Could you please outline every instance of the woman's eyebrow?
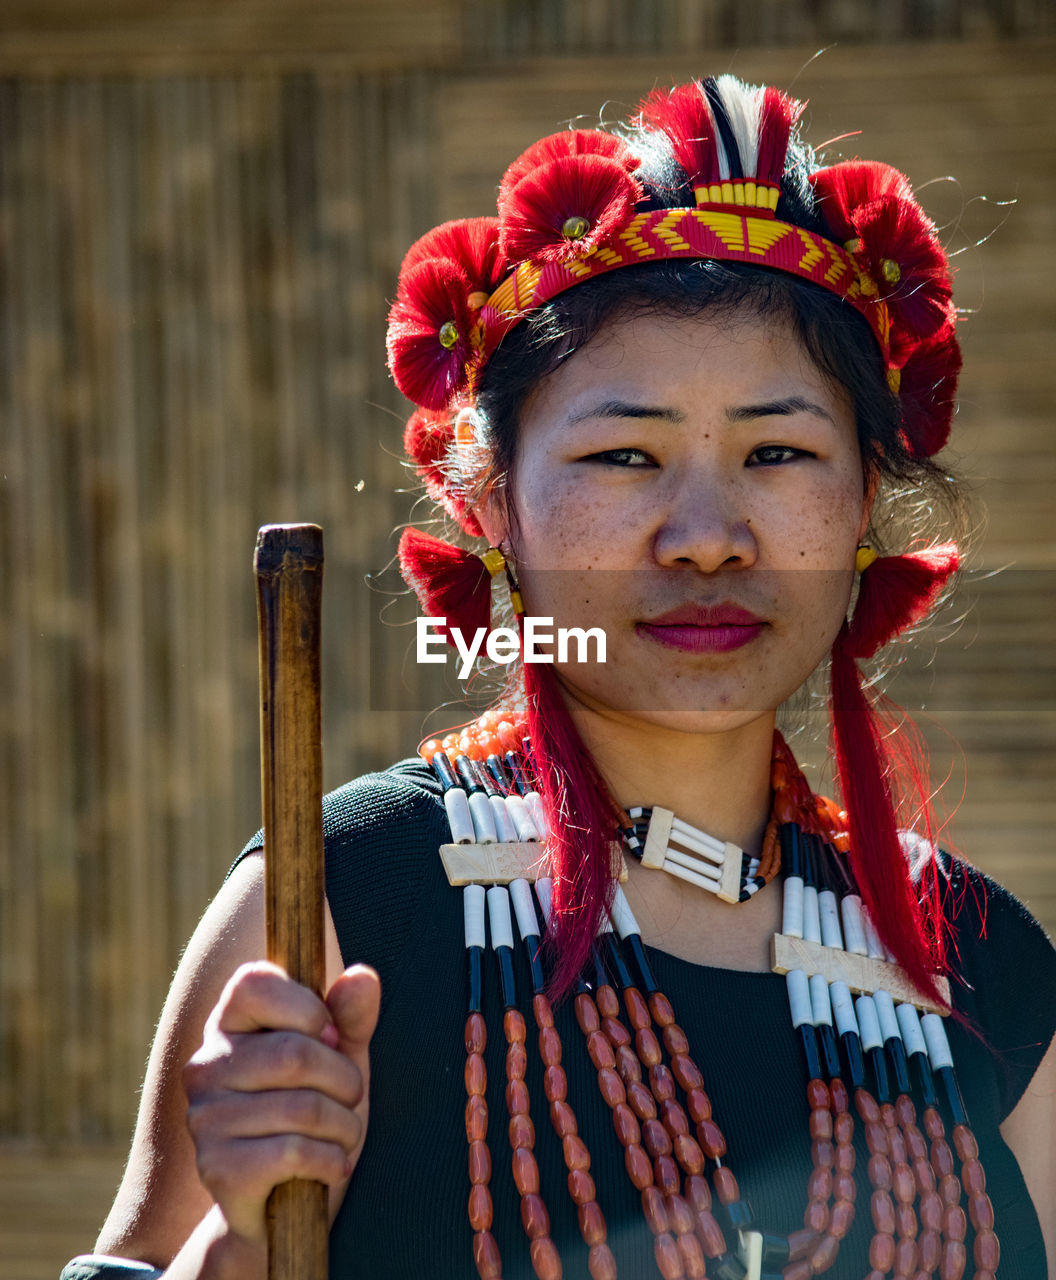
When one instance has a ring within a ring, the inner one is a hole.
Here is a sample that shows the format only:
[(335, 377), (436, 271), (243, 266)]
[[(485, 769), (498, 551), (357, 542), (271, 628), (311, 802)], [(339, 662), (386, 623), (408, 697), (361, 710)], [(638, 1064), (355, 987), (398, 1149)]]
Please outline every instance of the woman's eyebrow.
[(726, 408), (726, 418), (732, 422), (743, 422), (769, 416), (790, 416), (797, 413), (808, 413), (834, 423), (833, 415), (822, 406), (802, 396), (795, 395), (762, 403)]
[(591, 419), (654, 419), (678, 423), (685, 421), (686, 416), (682, 411), (669, 407), (652, 406), (612, 399), (588, 407), (575, 413), (567, 419), (567, 426)]

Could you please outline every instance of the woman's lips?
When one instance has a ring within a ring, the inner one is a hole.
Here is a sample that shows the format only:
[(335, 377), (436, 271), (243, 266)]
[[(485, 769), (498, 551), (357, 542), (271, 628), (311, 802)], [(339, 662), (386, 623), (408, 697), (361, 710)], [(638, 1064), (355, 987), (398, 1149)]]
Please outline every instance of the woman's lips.
[(665, 646), (687, 652), (726, 652), (739, 648), (756, 638), (766, 623), (748, 610), (730, 603), (723, 603), (712, 606), (698, 605), (682, 606), (669, 612), (636, 624), (636, 632)]

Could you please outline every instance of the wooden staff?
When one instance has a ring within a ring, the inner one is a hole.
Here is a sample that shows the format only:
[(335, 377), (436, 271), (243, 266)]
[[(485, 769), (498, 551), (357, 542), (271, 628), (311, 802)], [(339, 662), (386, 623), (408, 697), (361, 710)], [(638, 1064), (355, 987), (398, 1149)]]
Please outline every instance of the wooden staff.
[[(266, 525), (258, 531), (254, 561), (257, 585), (260, 685), (262, 796), (265, 851), (267, 958), (285, 969), (293, 979), (322, 995), (325, 977), (320, 680), (321, 589), (323, 560), (322, 531), (317, 525)], [(267, 1204), (268, 1280), (324, 1280), (328, 1273), (328, 1194), (325, 1184), (297, 1179), (276, 1186)]]

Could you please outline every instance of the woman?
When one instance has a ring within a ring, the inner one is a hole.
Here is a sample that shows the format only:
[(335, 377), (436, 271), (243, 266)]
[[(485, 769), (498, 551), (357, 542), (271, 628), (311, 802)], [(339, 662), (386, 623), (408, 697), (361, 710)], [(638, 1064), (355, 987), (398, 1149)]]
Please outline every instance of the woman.
[[(864, 162), (820, 168), (797, 135), (798, 103), (724, 76), (652, 95), (623, 134), (573, 131), (542, 140), (509, 169), (499, 190), (499, 217), (437, 227), (407, 254), (390, 323), (390, 368), (417, 406), (405, 443), (430, 493), (466, 532), (495, 548), (483, 557), (408, 530), (400, 562), (428, 613), (469, 634), (490, 617), (490, 575), (506, 567), (514, 613), (605, 631), (606, 661), (520, 664), (493, 713), (413, 760), (350, 784), (327, 801), (328, 993), (324, 1003), (264, 963), (260, 841), (252, 841), (190, 943), (158, 1029), (129, 1169), (97, 1247), (181, 1276), (264, 1275), (264, 1205), (271, 1187), (294, 1175), (330, 1185), (332, 1274), (373, 1276), (786, 1276), (972, 1275), (1038, 1278), (1055, 1252), (1053, 949), (1020, 905), (976, 872), (935, 852), (911, 766), (895, 769), (854, 665), (923, 616), (957, 563), (951, 543), (878, 558), (870, 547), (897, 491), (934, 495), (949, 485), (929, 459), (946, 441), (959, 362), (946, 258), (902, 175)], [(488, 810), (518, 826), (523, 875), (533, 879), (543, 830), (551, 894), (515, 888), (528, 955), (505, 956), (505, 890), (493, 891), (489, 937), (502, 959), (480, 958), (482, 888), (452, 889), (436, 852), (467, 822), (478, 883)], [(777, 710), (828, 656), (841, 809), (813, 797), (774, 724)], [(824, 967), (862, 951), (872, 956), (857, 1004)], [(620, 832), (627, 876), (614, 900), (612, 839)], [(771, 973), (773, 935), (791, 957), (787, 981)], [(459, 953), (465, 912), (470, 961), (469, 1018)], [(623, 942), (594, 941), (612, 906)], [(548, 908), (544, 975), (531, 937)], [(1011, 980), (1030, 969), (1035, 1000)], [(900, 811), (920, 835), (898, 837)]]

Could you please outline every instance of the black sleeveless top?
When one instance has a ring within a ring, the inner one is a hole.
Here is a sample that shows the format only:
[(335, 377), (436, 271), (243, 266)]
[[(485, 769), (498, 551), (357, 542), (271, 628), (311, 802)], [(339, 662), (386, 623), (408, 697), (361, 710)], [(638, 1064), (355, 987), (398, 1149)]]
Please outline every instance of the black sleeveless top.
[[(330, 1274), (336, 1280), (475, 1280), (467, 1202), (463, 1028), (466, 1006), (461, 892), (448, 885), (436, 850), (450, 838), (438, 785), (421, 761), (411, 760), (348, 784), (325, 799), (328, 897), (345, 962), (370, 962), (382, 977), (382, 1013), (372, 1047), (371, 1120), (362, 1156), (332, 1233)], [(1044, 1280), (1047, 1271), (1039, 1224), (1016, 1162), (997, 1131), (1039, 1064), (1056, 1027), (1056, 953), (1039, 926), (1016, 899), (975, 870), (953, 861), (950, 886), (961, 903), (955, 922), (955, 1003), (982, 1035), (950, 1021), (948, 1031), (1002, 1241), (1001, 1280)], [(729, 1147), (728, 1161), (755, 1213), (755, 1230), (786, 1234), (801, 1227), (811, 1163), (804, 1058), (789, 1019), (786, 984), (773, 974), (711, 969), (650, 949), (650, 962), (683, 1027)], [(621, 1278), (656, 1277), (652, 1242), (569, 1002), (557, 1010), (571, 1103), (592, 1156), (592, 1172)], [(505, 1049), (497, 974), (487, 956), (485, 990), (494, 1226), (506, 1280), (529, 1280), (533, 1276), (510, 1165), (502, 1091)], [(547, 1117), (524, 964), (516, 973), (529, 1027), (529, 1084), (543, 1194), (566, 1277), (589, 1276), (560, 1148)], [(837, 1280), (863, 1280), (872, 1230), (864, 1145), (858, 1145), (858, 1211), (829, 1276)]]

